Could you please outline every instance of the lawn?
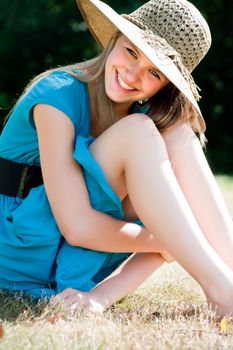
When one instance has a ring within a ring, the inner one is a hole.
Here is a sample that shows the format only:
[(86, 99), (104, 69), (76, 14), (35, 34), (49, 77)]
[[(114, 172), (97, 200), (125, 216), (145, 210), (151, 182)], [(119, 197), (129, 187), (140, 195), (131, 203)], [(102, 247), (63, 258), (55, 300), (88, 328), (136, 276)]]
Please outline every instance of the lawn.
[[(181, 350), (186, 349), (215, 349), (233, 349), (233, 325), (226, 320), (219, 323), (208, 309), (202, 291), (195, 281), (176, 263), (164, 266), (152, 275), (138, 290), (119, 302), (102, 315), (89, 314), (81, 312), (71, 316), (65, 316), (49, 309), (45, 303), (34, 304), (28, 299), (0, 292), (0, 350), (25, 350), (30, 349), (47, 350), (94, 350), (107, 350), (118, 349), (122, 350), (173, 349)], [(217, 178), (231, 213), (233, 216), (233, 178), (225, 176), (218, 176)]]

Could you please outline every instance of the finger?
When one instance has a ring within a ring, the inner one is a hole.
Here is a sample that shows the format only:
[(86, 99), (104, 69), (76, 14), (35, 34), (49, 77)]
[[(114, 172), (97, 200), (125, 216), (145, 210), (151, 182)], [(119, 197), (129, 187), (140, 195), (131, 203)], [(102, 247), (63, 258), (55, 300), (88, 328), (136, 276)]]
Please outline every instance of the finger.
[(71, 288), (68, 288), (59, 293), (54, 297), (54, 300), (57, 302), (64, 300), (68, 297), (71, 296), (77, 292), (77, 291)]
[(56, 297), (60, 298), (62, 299), (67, 297), (68, 296), (72, 295), (76, 292), (78, 291), (72, 288), (67, 288), (62, 291), (63, 292), (58, 293)]
[(71, 296), (73, 297), (69, 297), (65, 299), (62, 303), (62, 307), (65, 309), (70, 308), (72, 306), (74, 308), (81, 305), (80, 299), (79, 301), (77, 298), (77, 296)]
[(53, 307), (62, 306), (62, 305), (66, 299), (75, 294), (75, 290), (68, 289), (58, 294), (54, 297), (51, 300), (49, 304)]

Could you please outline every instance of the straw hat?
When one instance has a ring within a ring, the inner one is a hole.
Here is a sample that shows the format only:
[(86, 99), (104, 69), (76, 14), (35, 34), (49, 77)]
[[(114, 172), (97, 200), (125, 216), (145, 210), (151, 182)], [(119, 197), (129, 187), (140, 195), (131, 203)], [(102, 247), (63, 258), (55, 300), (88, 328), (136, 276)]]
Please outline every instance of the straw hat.
[(191, 73), (205, 55), (209, 49), (211, 44), (211, 35), (208, 25), (203, 17), (196, 7), (186, 0), (151, 0), (140, 7), (135, 11), (128, 15), (119, 15), (110, 7), (101, 1), (97, 0), (77, 0), (77, 4), (84, 19), (92, 34), (101, 47), (105, 47), (108, 43), (116, 29), (120, 30), (124, 35), (144, 53), (147, 57), (189, 100), (199, 113), (199, 121), (203, 131), (205, 128), (205, 123), (197, 102), (200, 98), (197, 87), (191, 75)]

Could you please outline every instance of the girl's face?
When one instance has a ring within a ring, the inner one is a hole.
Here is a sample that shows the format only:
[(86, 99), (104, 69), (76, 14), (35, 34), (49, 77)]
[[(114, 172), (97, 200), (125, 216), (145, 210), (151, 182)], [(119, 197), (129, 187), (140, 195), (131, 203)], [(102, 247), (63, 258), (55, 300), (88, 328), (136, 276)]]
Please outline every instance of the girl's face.
[(117, 41), (114, 47), (107, 58), (105, 66), (105, 88), (107, 96), (114, 102), (124, 105), (126, 112), (134, 102), (152, 97), (154, 95), (162, 88), (170, 82), (151, 62), (141, 51), (124, 36), (122, 34)]

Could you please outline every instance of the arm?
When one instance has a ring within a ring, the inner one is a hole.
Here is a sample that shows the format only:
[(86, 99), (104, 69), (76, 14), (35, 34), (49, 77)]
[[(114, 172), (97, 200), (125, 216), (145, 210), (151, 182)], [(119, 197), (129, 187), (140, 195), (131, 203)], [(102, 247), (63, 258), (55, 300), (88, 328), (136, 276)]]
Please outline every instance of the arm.
[(95, 250), (115, 252), (151, 252), (149, 251), (159, 252), (163, 251), (162, 246), (148, 230), (135, 224), (117, 220), (108, 215), (97, 211), (92, 208), (81, 169), (73, 158), (74, 142), (74, 128), (69, 118), (62, 112), (48, 105), (37, 105), (34, 109), (34, 118), (38, 134), (42, 172), (47, 195), (55, 218), (59, 228), (65, 239), (72, 245), (76, 245)]
[(110, 307), (113, 303), (122, 298), (134, 290), (150, 276), (157, 268), (163, 264), (164, 260), (159, 254), (149, 253), (143, 253), (141, 254), (136, 254), (115, 272), (111, 276), (106, 279), (94, 289), (88, 292), (82, 292), (69, 288), (57, 295), (55, 299), (59, 304), (61, 303), (64, 309), (71, 307), (72, 311), (78, 308), (83, 307), (87, 308), (93, 311), (103, 311)]

